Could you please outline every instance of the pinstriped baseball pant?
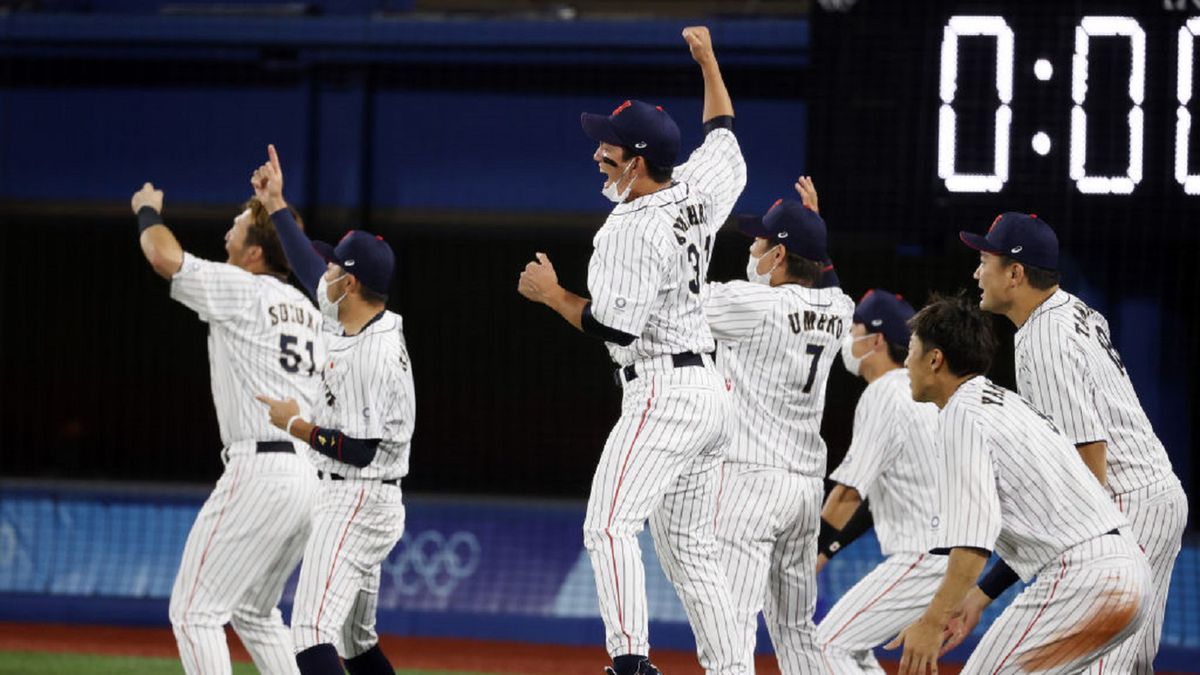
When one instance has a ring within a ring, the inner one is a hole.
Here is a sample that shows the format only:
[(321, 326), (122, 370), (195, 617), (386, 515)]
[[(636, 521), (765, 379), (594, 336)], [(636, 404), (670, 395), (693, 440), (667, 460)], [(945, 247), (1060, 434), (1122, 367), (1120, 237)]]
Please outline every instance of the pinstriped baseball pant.
[(1080, 672), (1137, 634), (1152, 613), (1153, 591), (1150, 569), (1144, 557), (1132, 539), (1123, 534), (1099, 536), (1068, 549), (1040, 570), (1035, 581), (1023, 590), (987, 631), (961, 672), (965, 674), (1070, 673)]
[(379, 642), (375, 624), (382, 563), (401, 537), (406, 523), (400, 485), (384, 485), (378, 480), (364, 479), (322, 480), (313, 513), (312, 533), (305, 550), (295, 597), (292, 621), (292, 636), (296, 652), (321, 644), (331, 644), (347, 660), (364, 652)]
[(595, 472), (584, 527), (584, 540), (595, 573), (601, 613), (606, 627), (606, 645), (610, 655), (649, 654), (647, 603), (643, 562), (637, 536), (648, 518), (662, 570), (677, 589), (695, 635), (700, 664), (709, 675), (744, 675), (750, 668), (733, 644), (736, 627), (730, 596), (718, 561), (713, 519), (716, 492), (726, 439), (725, 420), (730, 405), (723, 381), (709, 366), (670, 368), (647, 372), (625, 385), (621, 416), (609, 436)]
[(922, 615), (943, 579), (948, 563), (948, 556), (923, 553), (897, 553), (887, 558), (843, 595), (831, 609), (817, 629), (817, 639), (826, 671), (838, 675), (867, 672), (884, 673), (872, 650), (890, 640)]
[(1113, 500), (1130, 521), (1130, 533), (1145, 553), (1152, 571), (1154, 594), (1151, 614), (1140, 634), (1122, 644), (1114, 653), (1099, 660), (1087, 671), (1092, 675), (1133, 673), (1139, 675), (1152, 675), (1154, 659), (1158, 651), (1173, 567), (1182, 545), (1182, 536), (1186, 527), (1188, 511), (1187, 497), (1178, 481), (1171, 479), (1117, 496)]
[(190, 674), (227, 675), (232, 669), (223, 625), (231, 623), (262, 674), (298, 673), (288, 632), (277, 607), (287, 578), (299, 562), (309, 531), (309, 520), (317, 482), (315, 470), (300, 455), (285, 453), (233, 454), (190, 531), (170, 599), (169, 613), (185, 672)]
[(722, 564), (728, 579), (738, 621), (737, 648), (752, 664), (759, 611), (763, 611), (782, 675), (815, 675), (821, 672), (813, 620), (816, 603), (815, 569), (819, 515), (823, 493), (823, 479), (779, 469), (739, 463), (726, 463), (715, 520)]

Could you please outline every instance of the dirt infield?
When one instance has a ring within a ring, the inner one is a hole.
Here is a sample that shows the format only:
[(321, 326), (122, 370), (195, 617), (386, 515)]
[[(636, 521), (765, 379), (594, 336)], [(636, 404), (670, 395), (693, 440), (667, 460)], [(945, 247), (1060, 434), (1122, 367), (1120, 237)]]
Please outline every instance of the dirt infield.
[[(608, 659), (600, 647), (572, 647), (472, 640), (383, 636), (382, 645), (395, 665), (415, 669), (438, 669), (526, 675), (598, 675)], [(30, 651), (161, 657), (172, 658), (178, 654), (171, 630), (163, 628), (124, 628), (100, 626), (0, 623), (0, 651)], [(667, 650), (656, 650), (652, 656), (658, 666), (671, 675), (702, 675), (694, 654)], [(763, 675), (779, 675), (779, 670), (772, 657), (759, 657), (757, 672)], [(230, 632), (229, 644), (234, 660), (248, 661), (249, 657), (237, 638)], [(959, 672), (956, 666), (945, 666), (939, 672), (952, 675)], [(894, 664), (885, 663), (888, 672), (895, 672)]]

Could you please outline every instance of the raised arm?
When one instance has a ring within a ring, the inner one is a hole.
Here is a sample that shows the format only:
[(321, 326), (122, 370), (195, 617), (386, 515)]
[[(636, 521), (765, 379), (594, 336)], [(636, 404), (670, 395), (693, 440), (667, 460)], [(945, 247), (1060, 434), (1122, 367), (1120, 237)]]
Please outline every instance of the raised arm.
[(161, 215), (163, 204), (163, 193), (148, 182), (131, 197), (131, 206), (138, 219), (140, 245), (146, 259), (157, 274), (164, 279), (169, 279), (180, 270), (183, 260), (183, 250), (174, 235), (164, 224)]
[(691, 26), (683, 29), (683, 37), (687, 41), (693, 58), (700, 66), (704, 83), (704, 102), (702, 121), (706, 124), (720, 117), (734, 117), (734, 112), (732, 102), (724, 82), (713, 50), (711, 36), (707, 26)]
[(311, 240), (303, 233), (288, 209), (283, 193), (283, 174), (278, 155), (273, 145), (268, 145), (268, 161), (255, 171), (251, 179), (256, 196), (270, 214), (290, 265), (308, 294), (315, 299), (319, 282), (326, 269), (326, 262), (313, 248)]

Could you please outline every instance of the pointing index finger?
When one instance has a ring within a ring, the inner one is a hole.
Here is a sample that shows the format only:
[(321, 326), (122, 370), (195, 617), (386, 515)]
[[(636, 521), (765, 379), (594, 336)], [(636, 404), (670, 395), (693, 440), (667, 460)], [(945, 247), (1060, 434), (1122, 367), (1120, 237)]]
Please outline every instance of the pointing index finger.
[(271, 166), (277, 171), (281, 171), (279, 158), (275, 146), (272, 144), (268, 144), (268, 153)]

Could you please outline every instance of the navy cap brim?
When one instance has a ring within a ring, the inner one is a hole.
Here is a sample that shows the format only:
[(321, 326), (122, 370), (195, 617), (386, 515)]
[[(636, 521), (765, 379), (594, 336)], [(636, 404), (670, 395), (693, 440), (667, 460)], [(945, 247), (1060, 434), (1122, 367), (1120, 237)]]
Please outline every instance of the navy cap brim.
[(1002, 251), (990, 244), (984, 236), (964, 231), (960, 231), (960, 240), (967, 246), (975, 250), (1000, 255)]
[(580, 121), (585, 134), (594, 141), (617, 145), (625, 145), (617, 134), (609, 116), (591, 113), (581, 113)]
[(337, 262), (334, 246), (324, 241), (315, 240), (311, 242), (313, 250), (324, 259), (326, 263), (333, 262)]
[(743, 215), (734, 215), (736, 227), (739, 232), (750, 237), (761, 237), (768, 238), (769, 234), (762, 222), (762, 216), (754, 215)]

